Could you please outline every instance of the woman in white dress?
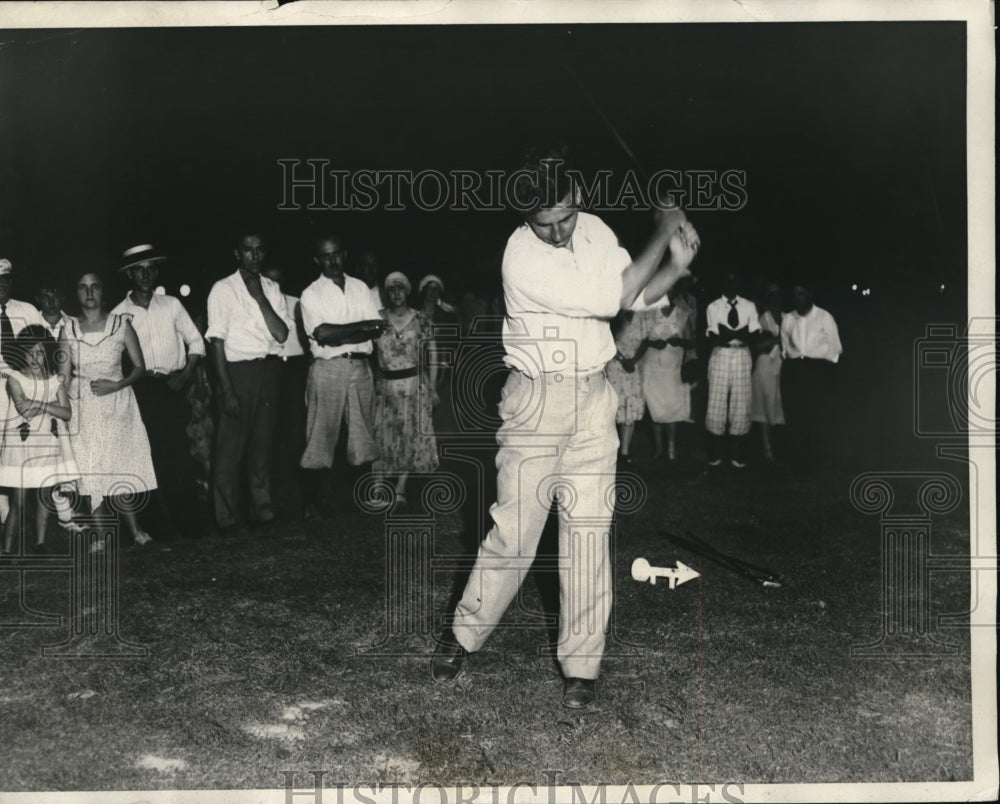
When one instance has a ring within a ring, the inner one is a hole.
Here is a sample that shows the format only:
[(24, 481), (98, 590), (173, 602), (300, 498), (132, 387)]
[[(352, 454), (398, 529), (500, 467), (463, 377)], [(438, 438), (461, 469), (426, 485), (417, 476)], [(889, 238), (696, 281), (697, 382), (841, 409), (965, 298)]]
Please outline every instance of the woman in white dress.
[[(70, 359), (60, 366), (69, 384), (74, 423), (72, 443), (76, 460), (81, 473), (80, 494), (90, 497), (91, 510), (96, 512), (104, 506), (107, 497), (115, 498), (111, 507), (121, 516), (135, 544), (142, 546), (153, 540), (139, 528), (136, 516), (139, 503), (157, 486), (147, 434), (131, 387), (145, 372), (144, 358), (129, 315), (109, 315), (103, 301), (103, 283), (96, 274), (88, 273), (79, 278), (76, 287), (81, 313), (77, 318), (70, 317), (63, 331), (62, 342)], [(130, 373), (123, 377), (122, 360), (124, 351), (128, 353), (132, 366)]]
[(653, 460), (664, 456), (664, 432), (667, 436), (666, 455), (669, 461), (676, 461), (676, 442), (677, 422), (691, 422), (691, 386), (682, 382), (681, 367), (693, 354), (696, 309), (693, 301), (686, 291), (687, 282), (672, 291), (670, 306), (642, 313), (645, 326), (644, 335), (649, 347), (639, 361), (642, 391), (653, 424), (654, 446)]

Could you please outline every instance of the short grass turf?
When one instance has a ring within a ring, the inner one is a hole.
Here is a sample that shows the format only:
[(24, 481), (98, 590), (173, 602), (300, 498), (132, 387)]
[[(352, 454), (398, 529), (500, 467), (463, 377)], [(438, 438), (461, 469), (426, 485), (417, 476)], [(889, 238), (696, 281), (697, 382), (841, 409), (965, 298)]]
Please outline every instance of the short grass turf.
[[(616, 519), (614, 626), (594, 708), (576, 712), (560, 706), (562, 682), (546, 648), (545, 606), (552, 574), (530, 576), (500, 628), (452, 686), (432, 685), (428, 666), (433, 626), (418, 617), (414, 633), (387, 633), (383, 519), (351, 511), (309, 523), (289, 522), (239, 537), (216, 537), (121, 551), (121, 637), (149, 646), (147, 658), (104, 660), (43, 658), (40, 648), (64, 638), (59, 628), (0, 628), (1, 790), (241, 789), (283, 787), (283, 771), (327, 770), (326, 783), (546, 783), (556, 771), (559, 783), (762, 782), (873, 782), (966, 780), (972, 773), (968, 629), (936, 629), (933, 635), (953, 652), (919, 659), (852, 659), (850, 648), (876, 642), (881, 628), (880, 523), (849, 504), (850, 472), (705, 477), (692, 465), (679, 472), (643, 471), (649, 497), (638, 511)], [(766, 589), (666, 540), (662, 531), (697, 534), (718, 549), (781, 574), (782, 586)], [(659, 566), (679, 559), (701, 571), (703, 576), (676, 589), (634, 582), (628, 571), (638, 555)], [(931, 614), (960, 614), (968, 609), (969, 577), (961, 571), (931, 575)], [(26, 578), (26, 600), (36, 610), (67, 611), (67, 576), (35, 572)], [(968, 554), (968, 512), (961, 508), (933, 521), (934, 554)], [(0, 625), (19, 621), (16, 575), (0, 572)], [(436, 552), (460, 553), (459, 520), (451, 515), (436, 517)], [(433, 618), (444, 614), (450, 591), (447, 575), (434, 585)]]

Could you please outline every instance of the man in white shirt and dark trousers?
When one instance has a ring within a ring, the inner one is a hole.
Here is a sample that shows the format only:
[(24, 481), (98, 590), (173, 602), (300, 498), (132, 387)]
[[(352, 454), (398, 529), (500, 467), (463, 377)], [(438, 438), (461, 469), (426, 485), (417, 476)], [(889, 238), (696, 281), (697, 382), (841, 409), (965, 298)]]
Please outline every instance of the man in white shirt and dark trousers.
[[(158, 539), (199, 535), (195, 510), (196, 497), (193, 479), (194, 472), (186, 428), (191, 413), (185, 393), (206, 350), (202, 336), (186, 310), (176, 297), (155, 293), (160, 265), (166, 261), (166, 255), (148, 243), (125, 250), (119, 270), (127, 274), (133, 288), (111, 314), (128, 314), (137, 335), (146, 365), (146, 374), (134, 384), (133, 389), (149, 438), (151, 453), (160, 488), (155, 492)], [(177, 526), (178, 520), (183, 525), (183, 535)]]
[[(497, 503), (490, 508), (494, 525), (483, 541), (453, 620), (440, 638), (430, 667), (434, 682), (448, 682), (458, 676), (467, 653), (479, 651), (507, 609), (533, 561), (554, 493), (559, 499), (560, 610), (557, 655), (564, 678), (563, 704), (574, 709), (593, 702), (610, 614), (612, 562), (609, 553), (618, 439), (614, 423), (618, 399), (603, 370), (616, 351), (609, 321), (620, 309), (643, 308), (661, 301), (674, 282), (685, 274), (698, 246), (697, 234), (679, 210), (657, 210), (654, 234), (640, 256), (633, 261), (612, 232), (598, 217), (579, 211), (580, 192), (552, 159), (563, 157), (561, 151), (530, 156), (515, 187), (516, 201), (526, 221), (508, 239), (502, 265), (506, 313), (503, 337), (509, 374), (499, 407)], [(658, 268), (668, 247), (672, 258)]]
[(791, 443), (797, 451), (800, 463), (807, 464), (819, 462), (825, 459), (830, 438), (829, 432), (834, 422), (834, 398), (837, 362), (843, 351), (836, 322), (830, 313), (814, 304), (813, 292), (801, 283), (793, 288), (793, 310), (783, 317), (781, 327), (781, 342), (783, 357), (781, 380), (782, 402)]
[(730, 439), (729, 461), (734, 468), (743, 469), (746, 465), (743, 456), (743, 443), (750, 428), (751, 382), (752, 359), (749, 344), (761, 329), (755, 305), (750, 301), (739, 296), (740, 279), (735, 273), (728, 273), (724, 279), (722, 296), (709, 304), (706, 311), (707, 333), (711, 350), (708, 365), (708, 401), (704, 426), (709, 433), (709, 468), (721, 467), (725, 453), (723, 444), (728, 427)]
[(235, 273), (215, 283), (208, 297), (208, 324), (207, 333), (220, 401), (214, 474), (214, 498), (216, 523), (221, 532), (232, 532), (240, 526), (239, 497), (242, 463), (246, 459), (253, 517), (257, 523), (264, 524), (274, 521), (270, 476), (278, 405), (282, 349), (293, 322), (288, 317), (284, 298), (277, 283), (260, 275), (266, 255), (262, 237), (255, 233), (239, 237), (234, 253), (240, 266)]
[(384, 327), (370, 289), (364, 282), (345, 273), (348, 253), (340, 236), (325, 236), (316, 240), (314, 260), (322, 274), (303, 291), (300, 301), (303, 324), (313, 358), (306, 384), (306, 446), (299, 465), (304, 469), (303, 492), (306, 519), (317, 516), (322, 483), (333, 462), (342, 422), (347, 421), (346, 459), (351, 466), (360, 466), (374, 461), (378, 456), (373, 434), (374, 386), (370, 358), (373, 348), (372, 339), (380, 335)]

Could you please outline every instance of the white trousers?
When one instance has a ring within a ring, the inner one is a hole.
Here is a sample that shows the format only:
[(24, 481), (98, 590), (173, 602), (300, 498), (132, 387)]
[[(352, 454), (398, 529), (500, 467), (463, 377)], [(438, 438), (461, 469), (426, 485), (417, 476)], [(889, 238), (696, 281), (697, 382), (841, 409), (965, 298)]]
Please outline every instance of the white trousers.
[(531, 566), (554, 496), (559, 502), (559, 562), (560, 604), (558, 658), (565, 677), (597, 678), (603, 654), (612, 601), (612, 567), (608, 544), (614, 508), (617, 438), (614, 421), (618, 397), (602, 371), (582, 378), (569, 374), (547, 374), (536, 380), (512, 369), (504, 388), (499, 408), (502, 424), (499, 430), (497, 501), (490, 510), (495, 524), (482, 543), (465, 591), (456, 609), (453, 628), (457, 641), (471, 653), (479, 649), (502, 618)]

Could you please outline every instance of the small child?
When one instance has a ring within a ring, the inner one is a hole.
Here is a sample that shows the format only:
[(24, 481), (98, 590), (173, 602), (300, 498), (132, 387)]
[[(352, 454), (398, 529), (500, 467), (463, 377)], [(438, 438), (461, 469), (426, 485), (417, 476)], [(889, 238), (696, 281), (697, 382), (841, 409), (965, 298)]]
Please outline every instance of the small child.
[(59, 421), (66, 422), (72, 417), (69, 399), (61, 377), (55, 372), (57, 343), (46, 329), (39, 325), (29, 325), (18, 334), (10, 359), (11, 367), (5, 371), (7, 393), (17, 414), (6, 420), (0, 452), (0, 486), (10, 487), (10, 510), (3, 528), (3, 549), (10, 554), (25, 510), (26, 489), (38, 489), (38, 507), (36, 517), (36, 552), (44, 552), (45, 533), (50, 509), (56, 510), (64, 527), (79, 529), (72, 521), (72, 512), (66, 492), (70, 490), (69, 482), (79, 477), (79, 471), (72, 456), (65, 427), (60, 428)]

